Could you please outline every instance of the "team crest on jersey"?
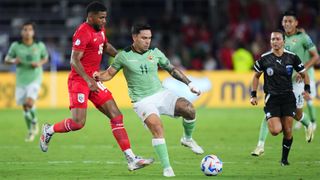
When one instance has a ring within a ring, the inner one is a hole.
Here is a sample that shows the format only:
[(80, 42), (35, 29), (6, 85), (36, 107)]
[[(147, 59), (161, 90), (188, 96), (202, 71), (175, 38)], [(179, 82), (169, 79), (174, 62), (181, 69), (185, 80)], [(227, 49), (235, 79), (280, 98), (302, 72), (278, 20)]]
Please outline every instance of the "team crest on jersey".
[(85, 95), (82, 93), (78, 93), (77, 98), (79, 103), (83, 103), (85, 100)]
[(268, 67), (266, 71), (268, 76), (272, 76), (274, 73), (273, 69), (269, 67), (269, 69)]
[(293, 70), (293, 66), (291, 65), (286, 65), (286, 69), (287, 73), (289, 76), (292, 75)]
[(80, 38), (79, 40), (78, 38), (75, 42), (75, 45), (78, 46), (81, 44)]
[(150, 54), (147, 58), (149, 59), (147, 60), (152, 60), (153, 58), (152, 54), (151, 56)]

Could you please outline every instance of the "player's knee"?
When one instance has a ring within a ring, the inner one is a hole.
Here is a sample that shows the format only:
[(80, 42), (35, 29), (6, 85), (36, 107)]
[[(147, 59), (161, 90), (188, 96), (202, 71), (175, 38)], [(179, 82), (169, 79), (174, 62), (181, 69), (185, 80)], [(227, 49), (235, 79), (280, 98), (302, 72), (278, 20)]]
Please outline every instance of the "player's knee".
[(276, 136), (280, 133), (281, 133), (282, 130), (279, 128), (270, 128), (269, 130), (272, 135), (275, 136)]

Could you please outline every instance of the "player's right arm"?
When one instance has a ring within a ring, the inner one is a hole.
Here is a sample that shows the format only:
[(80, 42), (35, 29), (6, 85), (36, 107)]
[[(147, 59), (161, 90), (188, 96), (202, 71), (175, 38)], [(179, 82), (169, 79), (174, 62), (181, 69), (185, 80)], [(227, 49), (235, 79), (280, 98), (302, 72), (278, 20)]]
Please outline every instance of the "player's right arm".
[(76, 50), (72, 50), (70, 64), (79, 75), (87, 82), (88, 86), (89, 87), (91, 91), (98, 91), (99, 88), (94, 79), (87, 75), (80, 61), (83, 56), (84, 52), (82, 51)]
[(262, 68), (259, 62), (261, 61), (259, 60), (257, 60), (254, 65), (255, 74), (253, 75), (252, 82), (252, 86), (250, 102), (253, 105), (258, 105), (257, 96), (257, 91), (259, 83), (259, 79), (262, 73), (263, 73)]
[(98, 72), (95, 72), (93, 75), (95, 80), (102, 81), (108, 81), (112, 79), (117, 73), (121, 69), (123, 68), (123, 60), (124, 62), (126, 58), (124, 56), (122, 52), (119, 52), (115, 57), (113, 63), (109, 66), (107, 70)]
[(20, 59), (18, 58), (16, 54), (16, 49), (15, 51), (17, 44), (15, 41), (14, 43), (12, 43), (8, 51), (8, 53), (5, 58), (5, 64), (18, 64), (20, 63)]

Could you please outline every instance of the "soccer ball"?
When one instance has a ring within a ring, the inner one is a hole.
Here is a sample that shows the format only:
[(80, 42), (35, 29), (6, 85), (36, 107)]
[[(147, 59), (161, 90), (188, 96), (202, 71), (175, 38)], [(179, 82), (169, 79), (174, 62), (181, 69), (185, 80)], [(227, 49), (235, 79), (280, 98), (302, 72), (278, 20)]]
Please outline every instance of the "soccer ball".
[(221, 160), (215, 155), (206, 155), (202, 160), (200, 166), (202, 172), (207, 176), (215, 176), (219, 174), (222, 170), (223, 164)]

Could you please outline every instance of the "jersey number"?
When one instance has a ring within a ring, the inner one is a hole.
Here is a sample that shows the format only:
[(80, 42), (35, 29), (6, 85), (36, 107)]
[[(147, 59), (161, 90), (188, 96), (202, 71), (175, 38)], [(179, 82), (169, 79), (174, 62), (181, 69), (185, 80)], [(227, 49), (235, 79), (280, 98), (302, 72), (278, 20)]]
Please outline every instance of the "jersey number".
[(148, 68), (146, 64), (142, 65), (141, 63), (140, 67), (141, 71), (142, 74), (146, 73), (147, 75), (148, 72)]
[(98, 55), (99, 54), (100, 56), (103, 52), (103, 43), (99, 45)]

